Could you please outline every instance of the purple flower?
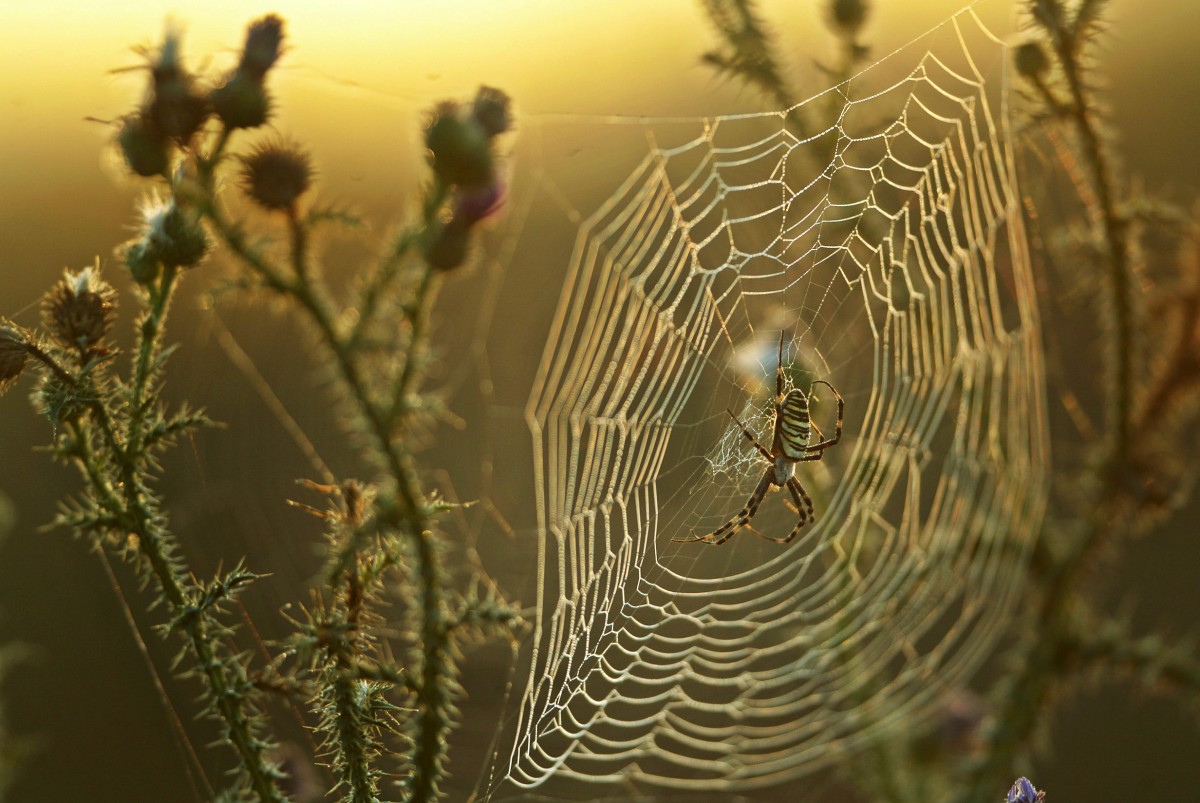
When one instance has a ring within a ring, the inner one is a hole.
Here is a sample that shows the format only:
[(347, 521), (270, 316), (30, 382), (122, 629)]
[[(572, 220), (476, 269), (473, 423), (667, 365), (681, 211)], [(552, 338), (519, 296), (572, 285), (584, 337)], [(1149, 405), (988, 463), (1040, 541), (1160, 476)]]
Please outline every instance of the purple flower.
[(472, 225), (492, 216), (503, 206), (505, 199), (505, 188), (497, 179), (486, 186), (474, 189), (463, 189), (457, 194), (454, 205), (453, 217)]
[(1041, 803), (1045, 798), (1045, 792), (1036, 790), (1033, 784), (1025, 777), (1020, 777), (1014, 783), (1007, 796), (1006, 803)]

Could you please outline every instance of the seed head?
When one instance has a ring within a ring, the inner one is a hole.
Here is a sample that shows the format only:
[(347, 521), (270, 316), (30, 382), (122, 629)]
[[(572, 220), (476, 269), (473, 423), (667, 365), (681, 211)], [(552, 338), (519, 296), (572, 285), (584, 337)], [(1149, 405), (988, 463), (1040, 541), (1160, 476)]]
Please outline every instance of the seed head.
[(125, 118), (117, 138), (118, 144), (130, 169), (139, 176), (148, 177), (163, 174), (168, 168), (170, 156), (170, 141), (157, 130), (145, 114), (135, 114)]
[(239, 71), (260, 82), (267, 71), (272, 67), (279, 57), (283, 38), (283, 20), (276, 15), (270, 14), (254, 22), (249, 26), (239, 67)]
[(493, 138), (508, 131), (512, 127), (511, 101), (508, 95), (501, 90), (484, 86), (480, 86), (473, 103), (472, 115), (483, 129), (489, 138)]
[(99, 263), (75, 273), (65, 270), (63, 277), (42, 298), (42, 323), (53, 341), (64, 348), (88, 351), (98, 346), (111, 329), (117, 303), (117, 295), (113, 287), (99, 276)]
[(18, 379), (28, 360), (29, 333), (10, 321), (0, 318), (0, 394), (4, 393)]
[(255, 203), (268, 210), (285, 210), (294, 208), (297, 201), (310, 187), (313, 173), (310, 156), (297, 146), (276, 141), (259, 146), (253, 153), (243, 158), (242, 185), (243, 189)]
[(468, 187), (483, 187), (492, 182), (493, 163), (488, 132), (480, 121), (472, 115), (464, 115), (456, 102), (445, 102), (436, 107), (432, 113), (426, 126), (425, 139), (434, 173), (446, 184)]
[(223, 84), (212, 91), (209, 96), (213, 111), (228, 128), (254, 128), (262, 125), (267, 121), (270, 110), (270, 98), (261, 81), (253, 77), (243, 69), (239, 68), (229, 75)]
[(1014, 54), (1014, 60), (1018, 73), (1025, 78), (1035, 82), (1041, 80), (1049, 68), (1049, 59), (1042, 45), (1036, 41), (1026, 41), (1017, 47)]

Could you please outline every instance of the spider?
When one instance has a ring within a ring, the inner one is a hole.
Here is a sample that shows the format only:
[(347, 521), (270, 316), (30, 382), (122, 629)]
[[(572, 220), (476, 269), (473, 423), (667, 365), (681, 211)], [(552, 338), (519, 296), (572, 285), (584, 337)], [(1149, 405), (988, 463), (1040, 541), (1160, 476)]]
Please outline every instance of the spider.
[[(814, 380), (807, 395), (798, 388), (783, 393), (784, 372), (782, 363), (784, 335), (781, 331), (774, 403), (775, 416), (770, 450), (763, 446), (731, 410), (726, 410), (741, 430), (743, 437), (752, 443), (768, 464), (763, 476), (743, 508), (726, 523), (707, 535), (672, 540), (679, 542), (702, 542), (716, 546), (723, 544), (742, 528), (749, 525), (767, 492), (774, 486), (787, 487), (795, 503), (800, 520), (788, 536), (781, 538), (772, 538), (750, 529), (766, 540), (782, 544), (789, 543), (807, 522), (814, 520), (812, 501), (794, 474), (795, 463), (822, 460), (825, 450), (839, 443), (843, 429), (844, 400), (831, 384), (823, 380)], [(838, 408), (835, 435), (826, 441), (822, 432), (809, 416), (809, 400), (817, 383), (827, 386), (837, 399)], [(817, 432), (818, 443), (809, 444), (812, 429)]]

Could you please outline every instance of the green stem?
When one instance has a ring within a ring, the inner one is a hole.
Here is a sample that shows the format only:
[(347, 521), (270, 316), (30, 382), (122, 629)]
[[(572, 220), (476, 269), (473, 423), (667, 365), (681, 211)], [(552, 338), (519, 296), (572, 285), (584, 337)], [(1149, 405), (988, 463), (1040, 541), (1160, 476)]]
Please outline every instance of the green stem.
[(164, 267), (157, 287), (151, 289), (151, 307), (142, 322), (132, 386), (131, 407), (127, 436), (127, 454), (140, 463), (146, 408), (145, 399), (150, 383), (151, 368), (159, 351), (161, 335), (178, 272), (178, 267)]
[(1109, 439), (1104, 463), (1098, 471), (1100, 481), (1092, 511), (1075, 537), (1062, 539), (1066, 550), (1052, 556), (1044, 594), (1034, 622), (1034, 636), (1017, 673), (1005, 683), (999, 715), (983, 757), (973, 766), (960, 800), (986, 801), (994, 797), (993, 782), (1011, 773), (1012, 756), (1029, 740), (1044, 713), (1053, 686), (1065, 673), (1063, 653), (1079, 603), (1079, 585), (1098, 548), (1119, 518), (1123, 482), (1131, 445), (1133, 373), (1133, 293), (1127, 223), (1118, 208), (1116, 182), (1085, 87), (1075, 46), (1068, 38), (1048, 28), (1055, 52), (1060, 61), (1070, 96), (1069, 109), (1095, 194), (1094, 216), (1108, 251), (1108, 281), (1114, 325), (1109, 360), (1114, 384), (1109, 411)]
[(1053, 41), (1062, 66), (1071, 99), (1071, 112), (1083, 154), (1087, 162), (1096, 200), (1094, 212), (1108, 250), (1108, 264), (1110, 301), (1115, 327), (1110, 359), (1114, 382), (1109, 425), (1111, 433), (1108, 462), (1110, 472), (1120, 471), (1128, 458), (1131, 440), (1133, 376), (1133, 295), (1130, 248), (1127, 222), (1118, 207), (1115, 176), (1105, 150), (1083, 79), (1076, 49), (1065, 37), (1056, 37)]
[(341, 751), (340, 774), (343, 782), (348, 788), (345, 798), (350, 803), (374, 803), (378, 800), (376, 784), (376, 775), (371, 766), (371, 752), (364, 744), (371, 714), (362, 710), (358, 686), (359, 682), (352, 674), (352, 664), (339, 656), (331, 673), (335, 676), (330, 682), (333, 704), (337, 712), (336, 729)]
[[(157, 514), (145, 504), (140, 464), (143, 457), (140, 453), (146, 409), (146, 400), (176, 274), (173, 269), (166, 269), (142, 325), (131, 393), (131, 410), (125, 450), (115, 448), (115, 435), (106, 414), (98, 418), (113, 448), (113, 463), (120, 475), (123, 501), (113, 496), (111, 484), (103, 479), (102, 467), (95, 464), (94, 454), (85, 449), (80, 452), (80, 459), (85, 462), (85, 472), (97, 493), (110, 504), (119, 504), (128, 532), (136, 536), (138, 549), (150, 567), (162, 594), (171, 607), (175, 619), (180, 620), (193, 610), (187, 591), (186, 573), (171, 553), (170, 535), (162, 527)], [(245, 677), (231, 683), (229, 673), (242, 674), (236, 660), (222, 660), (217, 653), (219, 640), (213, 636), (208, 615), (202, 611), (188, 619), (185, 630), (188, 643), (206, 682), (208, 699), (225, 723), (227, 737), (238, 754), (250, 785), (259, 800), (265, 803), (283, 803), (286, 799), (275, 784), (275, 774), (265, 761), (264, 752), (266, 745), (254, 735), (252, 722), (245, 709)]]
[(347, 346), (352, 349), (357, 349), (377, 311), (386, 290), (395, 279), (406, 255), (417, 242), (422, 231), (420, 227), (413, 226), (407, 229), (397, 238), (392, 248), (376, 269), (360, 292), (358, 306), (358, 316), (347, 339)]
[(427, 328), (438, 285), (437, 278), (433, 270), (426, 268), (422, 273), (413, 299), (409, 315), (411, 329), (408, 349), (403, 368), (393, 390), (390, 415), (396, 420), (396, 437), (402, 437), (407, 426), (412, 411), (409, 400), (419, 369), (425, 360), (427, 344)]
[[(212, 197), (200, 206), (228, 248), (274, 287), (293, 298), (314, 325), (364, 422), (400, 504), (399, 517), (393, 521), (390, 513), (381, 510), (380, 523), (399, 525), (414, 542), (419, 586), (421, 672), (416, 694), (418, 710), (408, 800), (427, 801), (435, 799), (444, 767), (450, 708), (453, 703), (452, 668), (441, 567), (419, 478), (397, 433), (405, 430), (411, 412), (403, 402), (417, 384), (427, 336), (427, 321), (437, 285), (433, 269), (423, 264), (411, 308), (412, 325), (407, 358), (388, 406), (375, 403), (355, 356), (356, 337), (339, 333), (335, 315), (321, 291), (309, 282), (306, 267), (296, 263), (293, 277), (288, 277), (249, 248), (239, 230), (225, 218)], [(437, 182), (426, 195), (423, 211), (427, 224), (439, 213), (449, 189)], [(303, 228), (303, 221), (293, 221), (293, 261), (302, 254), (303, 238), (298, 238), (296, 228)]]

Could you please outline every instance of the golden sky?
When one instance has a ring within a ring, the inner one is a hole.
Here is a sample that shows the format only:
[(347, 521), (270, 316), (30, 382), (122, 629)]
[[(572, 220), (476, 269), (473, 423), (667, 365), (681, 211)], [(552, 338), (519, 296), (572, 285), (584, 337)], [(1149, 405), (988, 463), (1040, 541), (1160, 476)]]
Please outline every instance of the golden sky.
[[(159, 43), (167, 19), (184, 27), (184, 56), (194, 68), (226, 69), (234, 61), (248, 21), (273, 11), (286, 18), (289, 50), (269, 81), (279, 109), (278, 129), (310, 145), (327, 177), (374, 178), (380, 154), (396, 153), (410, 165), (416, 157), (417, 115), (441, 98), (469, 96), (480, 83), (501, 87), (514, 96), (520, 120), (543, 115), (711, 115), (764, 108), (759, 99), (715, 76), (698, 58), (716, 42), (697, 0), (378, 0), (265, 2), (261, 0), (124, 0), (120, 2), (0, 0), (0, 276), (42, 246), (26, 239), (36, 206), (88, 196), (113, 201), (113, 177), (100, 167), (112, 128), (85, 119), (111, 120), (134, 109), (144, 88), (145, 73), (113, 71), (143, 63), (131, 48)], [(1133, 59), (1140, 71), (1159, 63), (1161, 77), (1141, 82), (1134, 98), (1150, 106), (1128, 119), (1141, 123), (1147, 111), (1178, 123), (1171, 99), (1156, 100), (1195, 60), (1178, 65), (1200, 23), (1200, 2), (1160, 0), (1153, 15), (1135, 12), (1136, 0), (1120, 0), (1114, 4), (1111, 40), (1114, 84), (1124, 79), (1119, 59)], [(762, 15), (778, 33), (778, 52), (796, 78), (796, 94), (801, 97), (825, 87), (811, 61), (831, 55), (818, 0), (760, 0)], [(957, 11), (964, 0), (875, 0), (873, 17), (864, 33), (880, 56)], [(1011, 0), (982, 0), (978, 11), (1002, 33), (1011, 32)], [(51, 261), (77, 257), (54, 252)], [(1184, 41), (1172, 49), (1170, 36)], [(51, 224), (46, 233), (61, 239)]]

